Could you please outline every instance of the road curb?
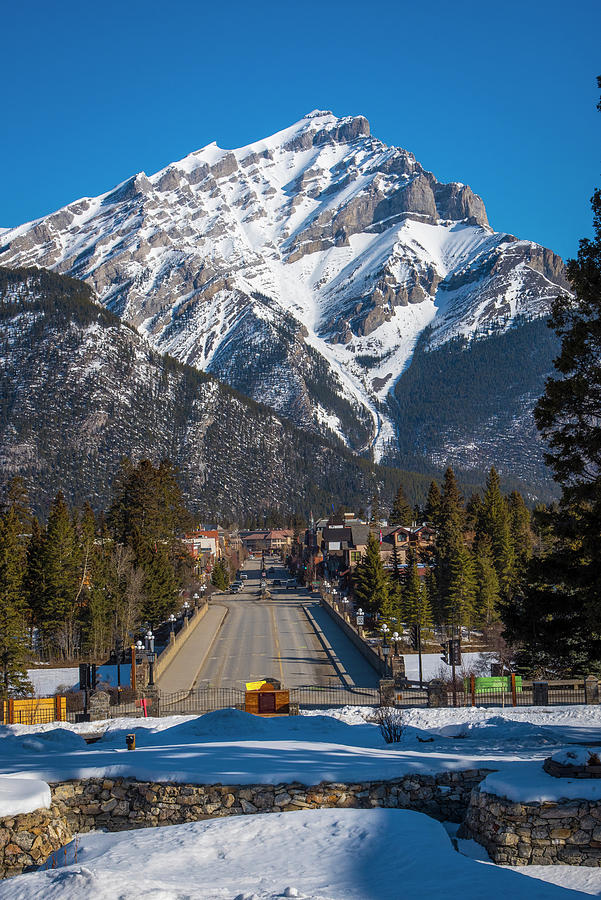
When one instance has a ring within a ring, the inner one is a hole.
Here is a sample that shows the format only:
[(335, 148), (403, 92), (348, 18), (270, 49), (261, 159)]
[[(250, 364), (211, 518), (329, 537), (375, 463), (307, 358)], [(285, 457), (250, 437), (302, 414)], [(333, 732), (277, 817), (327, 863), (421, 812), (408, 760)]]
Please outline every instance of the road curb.
[(216, 602), (215, 607), (220, 606), (223, 610), (223, 614), (216, 628), (212, 638), (208, 645), (194, 676), (192, 683), (191, 692), (193, 690), (199, 675), (208, 657), (212, 650), (223, 625), (229, 613), (229, 608)]
[(307, 606), (303, 605), (303, 609), (309, 621), (326, 653), (330, 659), (338, 675), (344, 683), (346, 687), (356, 687), (353, 679), (349, 676), (340, 660)]
[(218, 606), (222, 608), (223, 613), (214, 631), (214, 633), (205, 651), (202, 655), (199, 665), (195, 672), (191, 685), (184, 697), (179, 697), (177, 702), (178, 702), (189, 697), (195, 687), (199, 675), (208, 657), (214, 646), (216, 640), (220, 632), (224, 622), (229, 612), (229, 608), (227, 606), (217, 603), (211, 605), (213, 608)]

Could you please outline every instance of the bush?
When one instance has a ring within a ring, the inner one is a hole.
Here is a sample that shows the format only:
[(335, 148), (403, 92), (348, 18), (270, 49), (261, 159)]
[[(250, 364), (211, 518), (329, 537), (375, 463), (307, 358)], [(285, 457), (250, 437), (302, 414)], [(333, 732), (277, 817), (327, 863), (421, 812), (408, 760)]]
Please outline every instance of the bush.
[(398, 743), (401, 739), (404, 727), (402, 721), (402, 712), (394, 707), (382, 707), (377, 710), (374, 718), (386, 743)]

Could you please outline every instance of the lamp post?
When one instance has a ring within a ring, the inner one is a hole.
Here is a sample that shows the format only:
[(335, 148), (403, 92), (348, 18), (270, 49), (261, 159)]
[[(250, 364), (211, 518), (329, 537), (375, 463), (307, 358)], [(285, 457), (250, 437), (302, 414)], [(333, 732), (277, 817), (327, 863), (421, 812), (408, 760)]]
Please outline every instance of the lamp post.
[(391, 637), (393, 643), (394, 653), (395, 656), (398, 656), (398, 645), (401, 640), (401, 637), (397, 631), (394, 631)]
[(190, 603), (189, 605), (188, 601), (184, 601), (183, 606), (184, 618), (187, 619), (189, 614), (189, 609)]
[(358, 633), (361, 638), (363, 636), (364, 614), (363, 608), (359, 607), (356, 612), (356, 622)]
[(199, 594), (196, 591), (193, 596), (194, 604), (195, 607), (198, 607), (198, 602), (200, 598)]
[(382, 637), (383, 641), (382, 646), (382, 650), (384, 658), (385, 667), (384, 668), (384, 676), (386, 677), (388, 674), (388, 657), (390, 649), (387, 640), (387, 636), (390, 630), (386, 623), (383, 623), (381, 627)]
[(176, 620), (175, 614), (171, 613), (168, 620), (170, 625), (170, 631), (172, 635), (174, 632), (174, 628)]
[(151, 630), (149, 629), (145, 636), (145, 647), (149, 669), (149, 676), (148, 687), (154, 687), (154, 664), (156, 659), (156, 655), (154, 645), (155, 638)]

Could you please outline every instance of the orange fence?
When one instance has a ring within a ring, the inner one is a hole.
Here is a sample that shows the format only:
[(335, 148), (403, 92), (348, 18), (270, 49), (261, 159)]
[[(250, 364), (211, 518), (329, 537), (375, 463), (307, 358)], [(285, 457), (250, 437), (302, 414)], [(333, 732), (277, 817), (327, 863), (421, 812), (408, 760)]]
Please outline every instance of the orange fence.
[(20, 699), (10, 699), (3, 702), (3, 724), (24, 724), (28, 725), (48, 723), (55, 721), (66, 721), (66, 697), (61, 696), (46, 698)]

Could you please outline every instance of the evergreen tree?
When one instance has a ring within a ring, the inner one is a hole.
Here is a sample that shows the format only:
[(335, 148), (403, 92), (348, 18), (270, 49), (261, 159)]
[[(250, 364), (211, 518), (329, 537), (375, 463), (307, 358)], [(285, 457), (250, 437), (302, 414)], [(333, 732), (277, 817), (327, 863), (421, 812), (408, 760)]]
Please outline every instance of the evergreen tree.
[(489, 538), (485, 537), (479, 543), (476, 556), (476, 572), (477, 584), (476, 603), (477, 617), (480, 623), (487, 627), (499, 619), (499, 605), (500, 601), (499, 582), (493, 559), (492, 545)]
[(132, 548), (135, 566), (142, 568), (145, 574), (143, 612), (149, 622), (156, 624), (175, 608), (178, 590), (182, 585), (190, 557), (182, 551), (179, 538), (180, 532), (190, 525), (191, 519), (185, 508), (172, 463), (164, 459), (157, 468), (148, 460), (142, 460), (136, 467), (129, 459), (124, 459), (114, 487), (114, 498), (109, 514), (109, 521), (114, 539), (118, 543)]
[(476, 532), (482, 513), (482, 499), (478, 493), (473, 493), (470, 497), (466, 505), (466, 512), (465, 527), (467, 532)]
[(429, 489), (424, 512), (427, 521), (435, 527), (438, 527), (441, 507), (442, 497), (440, 489), (436, 481), (431, 481)]
[(452, 565), (464, 543), (463, 538), (464, 512), (461, 494), (457, 485), (453, 470), (449, 467), (445, 472), (443, 489), (440, 506), (436, 549), (437, 565), (437, 580), (442, 602), (446, 604), (452, 576)]
[(487, 480), (485, 492), (480, 513), (480, 519), (477, 538), (478, 542), (486, 535), (490, 539), (495, 567), (504, 598), (510, 601), (516, 582), (516, 562), (510, 526), (509, 510), (506, 502), (501, 493), (499, 476), (494, 467), (491, 467)]
[(425, 628), (429, 627), (433, 624), (432, 608), (425, 584), (420, 580), (417, 559), (415, 553), (411, 552), (408, 561), (408, 571), (403, 596), (403, 621), (409, 625), (419, 625)]
[(32, 522), (30, 539), (27, 546), (25, 571), (23, 588), (25, 600), (30, 608), (33, 622), (38, 630), (38, 642), (40, 637), (40, 628), (44, 607), (44, 599), (46, 595), (46, 577), (45, 558), (46, 532), (35, 517)]
[(391, 580), (393, 584), (400, 587), (402, 580), (400, 557), (397, 543), (394, 540), (393, 545), (393, 550), (391, 555), (392, 571)]
[(142, 603), (142, 611), (143, 617), (153, 628), (168, 616), (175, 609), (178, 597), (179, 587), (175, 574), (174, 568), (168, 556), (167, 549), (161, 546), (156, 549), (142, 565), (145, 576), (144, 583), (144, 595)]
[(476, 579), (473, 559), (469, 550), (461, 543), (451, 563), (451, 578), (447, 598), (447, 623), (454, 629), (463, 627), (472, 628), (475, 617)]
[(357, 603), (368, 613), (372, 615), (380, 612), (387, 605), (389, 598), (389, 579), (382, 562), (379, 542), (373, 533), (370, 533), (365, 553), (356, 567), (354, 575), (354, 590)]
[(390, 525), (395, 525), (410, 526), (413, 520), (413, 510), (406, 497), (401, 483), (398, 488), (389, 519)]
[(77, 535), (63, 495), (59, 492), (51, 506), (47, 525), (43, 559), (45, 590), (38, 612), (42, 634), (47, 649), (66, 659), (74, 658), (78, 649), (79, 629), (77, 600), (81, 592), (80, 551)]
[(424, 581), (426, 591), (426, 595), (432, 611), (432, 615), (433, 621), (436, 625), (440, 625), (444, 624), (445, 618), (445, 610), (442, 606), (436, 576), (436, 572), (434, 568), (429, 568)]
[(12, 510), (18, 521), (21, 535), (28, 535), (31, 530), (33, 518), (30, 507), (29, 496), (24, 480), (19, 476), (14, 476), (9, 482), (6, 490), (5, 505), (5, 510)]
[(509, 495), (508, 501), (510, 530), (515, 558), (522, 564), (531, 559), (534, 551), (534, 535), (532, 530), (530, 513), (520, 493), (513, 490)]
[(371, 512), (370, 523), (376, 527), (380, 527), (382, 517), (379, 493), (377, 490), (373, 497), (371, 507)]
[(224, 559), (218, 559), (213, 569), (211, 581), (214, 586), (221, 590), (226, 590), (229, 585), (229, 574), (226, 563)]
[(27, 677), (27, 663), (28, 655), (27, 610), (23, 598), (23, 583), (26, 561), (26, 550), (22, 535), (22, 522), (16, 509), (10, 507), (0, 519), (0, 609), (2, 614), (0, 618), (0, 699), (31, 693), (31, 686)]

